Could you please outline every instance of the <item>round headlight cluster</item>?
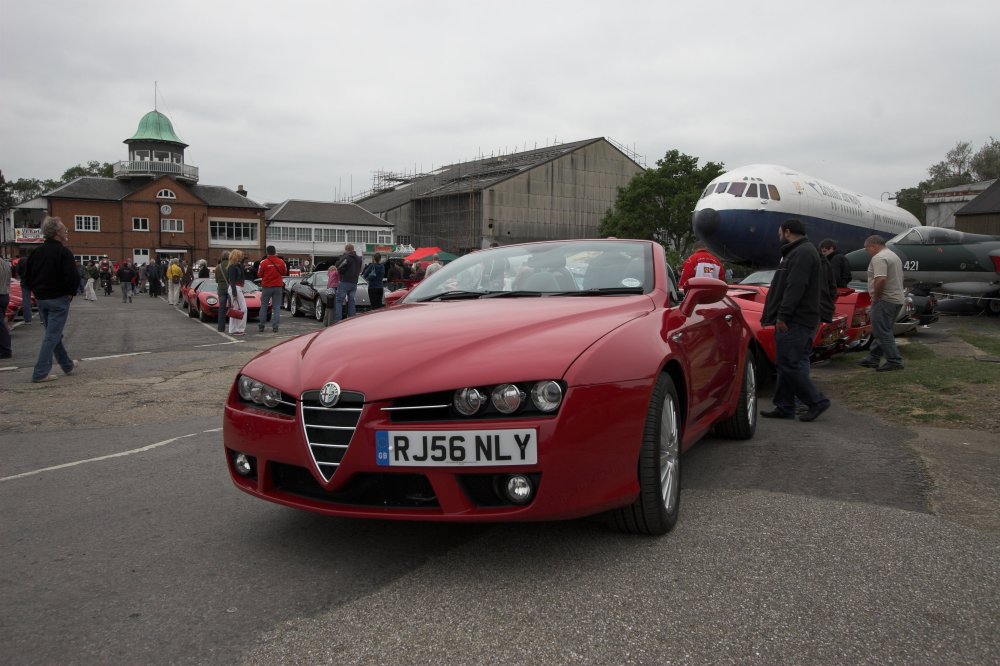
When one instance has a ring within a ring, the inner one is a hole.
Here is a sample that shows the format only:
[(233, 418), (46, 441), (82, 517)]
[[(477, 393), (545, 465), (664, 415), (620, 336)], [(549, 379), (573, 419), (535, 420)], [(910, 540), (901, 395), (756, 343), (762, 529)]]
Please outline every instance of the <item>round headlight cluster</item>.
[[(518, 385), (506, 383), (485, 389), (486, 393), (478, 388), (469, 387), (456, 390), (453, 395), (452, 402), (456, 411), (465, 416), (474, 416), (489, 402), (497, 412), (507, 415), (514, 414), (524, 406), (528, 396)], [(530, 390), (530, 400), (536, 410), (545, 413), (552, 413), (559, 409), (563, 398), (563, 390), (560, 384), (553, 380), (545, 380), (534, 383)]]
[(270, 407), (274, 407), (280, 402), (281, 394), (280, 390), (262, 383), (247, 376), (241, 376), (238, 383), (238, 390), (241, 397), (245, 400), (250, 401)]
[(215, 306), (218, 302), (218, 298), (213, 296), (210, 296), (206, 298), (206, 304)]

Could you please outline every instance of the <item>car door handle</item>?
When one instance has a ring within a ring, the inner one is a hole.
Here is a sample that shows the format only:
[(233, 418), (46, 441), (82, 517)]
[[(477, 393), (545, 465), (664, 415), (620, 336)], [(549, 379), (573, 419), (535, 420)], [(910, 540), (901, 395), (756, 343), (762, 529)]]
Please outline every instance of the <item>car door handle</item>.
[(732, 314), (728, 314), (725, 316), (725, 320), (727, 323), (731, 323), (733, 320), (733, 316)]
[(679, 342), (682, 340), (683, 336), (683, 332), (676, 332), (671, 336), (671, 340), (675, 342)]

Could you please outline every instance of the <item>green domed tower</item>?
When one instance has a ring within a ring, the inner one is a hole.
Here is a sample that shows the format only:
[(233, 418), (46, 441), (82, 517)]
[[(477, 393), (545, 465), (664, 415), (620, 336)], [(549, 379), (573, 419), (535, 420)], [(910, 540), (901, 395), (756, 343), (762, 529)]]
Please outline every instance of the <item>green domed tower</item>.
[(198, 168), (184, 164), (184, 149), (189, 146), (177, 136), (169, 119), (157, 110), (153, 110), (143, 116), (134, 135), (123, 142), (129, 146), (129, 158), (127, 162), (120, 162), (114, 166), (115, 178), (124, 179), (157, 177), (169, 175), (178, 179), (194, 183), (198, 182)]

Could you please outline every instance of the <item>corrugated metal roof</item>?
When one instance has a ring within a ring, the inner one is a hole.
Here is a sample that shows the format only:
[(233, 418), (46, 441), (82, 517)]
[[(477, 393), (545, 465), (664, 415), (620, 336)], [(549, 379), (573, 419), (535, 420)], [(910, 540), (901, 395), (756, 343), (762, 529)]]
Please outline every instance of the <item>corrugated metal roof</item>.
[(285, 201), (270, 208), (265, 216), (269, 223), (277, 222), (327, 224), (336, 224), (358, 226), (368, 226), (391, 227), (389, 223), (354, 203), (323, 202), (292, 199)]
[(390, 191), (373, 195), (357, 202), (369, 211), (382, 212), (397, 208), (413, 200), (482, 190), (522, 172), (563, 156), (589, 144), (604, 140), (600, 137), (516, 153), (449, 165), (438, 169), (434, 173), (415, 177)]
[(983, 214), (1000, 213), (1000, 180), (997, 180), (988, 188), (971, 201), (956, 212), (955, 216), (979, 214)]

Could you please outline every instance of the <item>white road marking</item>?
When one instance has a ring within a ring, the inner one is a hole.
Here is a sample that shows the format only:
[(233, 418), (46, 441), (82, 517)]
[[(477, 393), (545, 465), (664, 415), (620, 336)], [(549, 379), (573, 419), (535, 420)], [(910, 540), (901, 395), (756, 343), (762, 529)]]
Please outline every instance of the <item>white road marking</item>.
[(200, 434), (218, 432), (223, 428), (215, 428), (196, 433), (192, 433), (176, 437), (135, 449), (126, 451), (68, 463), (53, 466), (6, 477), (0, 477), (1, 482), (27, 477), (45, 472), (57, 470), (109, 459), (131, 455), (151, 450), (174, 442), (186, 438), (194, 437)]
[(148, 354), (153, 353), (149, 351), (145, 351), (143, 352), (125, 353), (114, 355), (95, 357), (82, 358), (81, 361), (88, 361), (103, 360), (124, 357), (134, 356)]

